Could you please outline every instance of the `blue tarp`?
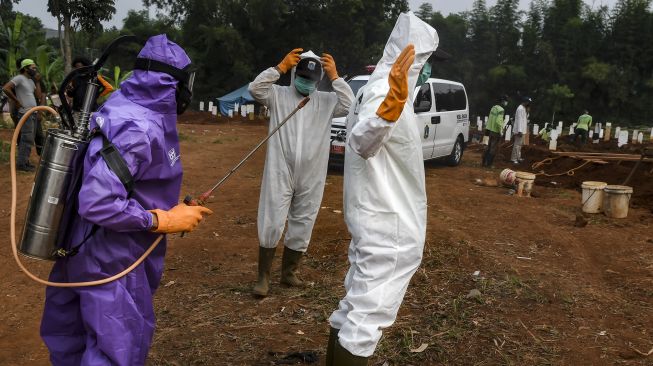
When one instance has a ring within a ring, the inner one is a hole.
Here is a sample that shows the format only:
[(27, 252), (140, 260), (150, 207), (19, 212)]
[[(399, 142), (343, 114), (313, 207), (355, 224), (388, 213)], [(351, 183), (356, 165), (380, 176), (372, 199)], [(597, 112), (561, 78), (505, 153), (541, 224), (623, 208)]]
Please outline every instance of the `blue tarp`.
[(248, 90), (249, 83), (242, 87), (227, 94), (221, 97), (217, 98), (221, 114), (227, 116), (229, 110), (233, 110), (236, 102), (240, 105), (246, 104), (250, 104), (254, 102), (254, 100)]

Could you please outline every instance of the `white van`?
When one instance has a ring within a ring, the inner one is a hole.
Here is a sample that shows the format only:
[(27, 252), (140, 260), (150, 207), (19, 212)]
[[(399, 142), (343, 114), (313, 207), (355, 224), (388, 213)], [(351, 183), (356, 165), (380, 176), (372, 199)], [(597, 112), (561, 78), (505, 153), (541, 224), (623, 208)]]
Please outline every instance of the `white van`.
[[(413, 107), (417, 116), (419, 127), (422, 132), (422, 144), (424, 160), (440, 158), (446, 158), (449, 165), (456, 166), (460, 163), (466, 144), (469, 140), (469, 108), (467, 95), (463, 84), (453, 81), (431, 78), (416, 91)], [(343, 165), (344, 160), (346, 133), (345, 117), (332, 119), (331, 139), (332, 139), (329, 163), (334, 166)], [(366, 84), (369, 79), (369, 75), (357, 76), (348, 81), (355, 95), (357, 95), (359, 89)]]

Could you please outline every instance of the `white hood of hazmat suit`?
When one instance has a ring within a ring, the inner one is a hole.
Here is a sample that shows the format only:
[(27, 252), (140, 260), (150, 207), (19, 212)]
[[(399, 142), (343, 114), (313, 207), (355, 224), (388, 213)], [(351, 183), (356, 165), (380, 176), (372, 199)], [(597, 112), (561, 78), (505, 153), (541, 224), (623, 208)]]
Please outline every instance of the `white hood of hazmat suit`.
[[(334, 92), (315, 91), (309, 95), (310, 99), (306, 106), (298, 111), (267, 143), (267, 152), (260, 195), (257, 225), (260, 246), (267, 248), (275, 248), (282, 235), (287, 218), (288, 226), (285, 238), (285, 246), (295, 251), (305, 252), (309, 244), (313, 227), (321, 202), (326, 178), (330, 145), (331, 118), (346, 115), (354, 98), (352, 90), (341, 77), (332, 82)], [(263, 71), (249, 86), (249, 90), (254, 99), (270, 109), (269, 131), (275, 129), (281, 121), (293, 111), (304, 97), (296, 89), (293, 83), (289, 86), (282, 86), (274, 84), (280, 77), (279, 71), (272, 67)], [(302, 54), (302, 58), (313, 57), (319, 61), (319, 57), (310, 51)]]
[[(345, 219), (352, 238), (349, 250), (350, 269), (345, 279), (346, 295), (330, 318), (331, 326), (340, 330), (338, 335), (340, 344), (354, 355), (368, 357), (373, 354), (384, 328), (393, 324), (410, 280), (421, 262), (426, 230), (426, 199), (424, 170), (420, 131), (413, 109), (412, 102), (417, 79), (424, 64), (437, 47), (439, 40), (437, 31), (410, 12), (400, 15), (385, 47), (384, 53), (367, 85), (360, 90), (347, 118), (348, 133), (345, 158), (344, 183), (344, 201)], [(416, 58), (409, 72), (409, 96), (399, 120), (394, 123), (385, 121), (375, 113), (389, 91), (388, 77), (393, 64), (403, 49), (410, 44), (415, 46)]]

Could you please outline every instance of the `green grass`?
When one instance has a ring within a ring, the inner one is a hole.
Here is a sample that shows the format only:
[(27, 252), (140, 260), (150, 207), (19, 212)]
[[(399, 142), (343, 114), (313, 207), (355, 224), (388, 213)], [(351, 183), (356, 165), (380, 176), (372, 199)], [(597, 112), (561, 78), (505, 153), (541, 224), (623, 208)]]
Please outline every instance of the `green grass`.
[(8, 162), (10, 157), (10, 152), (11, 144), (10, 142), (0, 141), (0, 162)]

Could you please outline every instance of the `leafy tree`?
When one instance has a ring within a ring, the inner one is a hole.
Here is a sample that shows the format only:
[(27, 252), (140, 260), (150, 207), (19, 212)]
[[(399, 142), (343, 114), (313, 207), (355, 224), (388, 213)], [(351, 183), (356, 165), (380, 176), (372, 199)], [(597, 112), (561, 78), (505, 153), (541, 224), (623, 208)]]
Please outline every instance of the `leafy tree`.
[[(96, 0), (92, 1), (82, 0), (48, 0), (48, 10), (52, 15), (58, 19), (58, 26), (61, 51), (64, 58), (65, 73), (70, 72), (72, 58), (71, 39), (74, 27), (77, 26), (87, 33), (97, 33), (102, 30), (101, 21), (110, 20), (116, 10), (114, 4), (114, 0)], [(63, 37), (61, 37), (61, 30), (63, 26)]]
[(415, 12), (415, 15), (419, 17), (421, 19), (427, 22), (430, 20), (433, 14), (433, 6), (429, 3), (422, 3), (419, 7), (418, 11)]

